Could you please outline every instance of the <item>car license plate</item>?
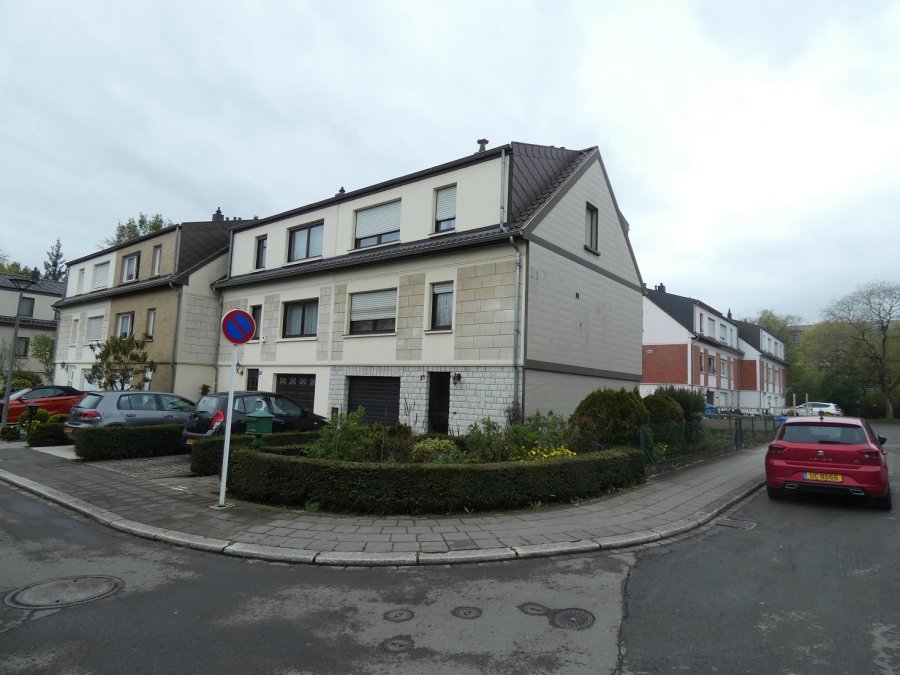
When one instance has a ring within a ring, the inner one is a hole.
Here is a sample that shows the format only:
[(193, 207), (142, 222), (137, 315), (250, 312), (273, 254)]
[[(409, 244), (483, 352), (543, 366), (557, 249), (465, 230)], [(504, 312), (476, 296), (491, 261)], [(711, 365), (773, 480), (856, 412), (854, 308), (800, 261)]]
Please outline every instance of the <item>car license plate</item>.
[(838, 474), (811, 472), (804, 472), (803, 475), (804, 479), (828, 482), (842, 482), (842, 475)]
[(192, 438), (189, 438), (185, 440), (187, 445), (192, 445), (195, 443), (196, 439)]
[(73, 429), (71, 428), (64, 428), (64, 433), (70, 435), (73, 433)]

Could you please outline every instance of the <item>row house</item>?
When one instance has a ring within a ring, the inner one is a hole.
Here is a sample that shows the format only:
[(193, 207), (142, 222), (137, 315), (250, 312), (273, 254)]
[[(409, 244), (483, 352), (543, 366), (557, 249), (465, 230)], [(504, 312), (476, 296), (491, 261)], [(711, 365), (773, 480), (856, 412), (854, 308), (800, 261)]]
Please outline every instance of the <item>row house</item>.
[[(63, 283), (41, 278), (36, 268), (31, 276), (24, 278), (31, 282), (20, 295), (20, 289), (12, 282), (21, 276), (0, 273), (0, 353), (2, 357), (0, 368), (4, 374), (9, 367), (9, 349), (15, 349), (15, 359), (16, 369), (38, 374), (42, 374), (43, 366), (33, 355), (33, 339), (39, 335), (46, 335), (54, 339), (57, 327), (56, 311), (53, 306), (63, 295)], [(19, 326), (14, 345), (13, 341), (17, 311)]]
[[(287, 393), (322, 415), (364, 407), (369, 421), (406, 422), (416, 430), (460, 432), (484, 416), (503, 422), (512, 412), (570, 412), (585, 395), (599, 387), (637, 387), (641, 376), (640, 338), (643, 284), (628, 237), (628, 224), (619, 210), (597, 147), (582, 150), (514, 143), (490, 149), (481, 140), (478, 153), (371, 186), (347, 192), (270, 217), (238, 223), (233, 229), (227, 277), (213, 285), (222, 297), (222, 312), (243, 308), (256, 319), (257, 334), (238, 349), (240, 387)], [(222, 341), (218, 353), (219, 387), (228, 382), (232, 345)]]
[(741, 386), (740, 407), (744, 409), (757, 410), (768, 413), (779, 412), (786, 407), (787, 366), (784, 342), (760, 326), (742, 321), (734, 321), (738, 327), (744, 357), (741, 362), (740, 382)]
[(85, 379), (95, 359), (90, 347), (113, 336), (124, 337), (134, 334), (145, 340), (149, 359), (155, 362), (156, 370), (149, 375), (154, 390), (175, 392), (195, 401), (203, 384), (212, 387), (215, 381), (219, 332), (217, 323), (220, 312), (219, 296), (211, 285), (225, 274), (230, 228), (235, 221), (227, 221), (219, 209), (210, 221), (180, 223), (69, 262), (65, 296), (55, 305), (59, 312), (55, 384), (68, 384), (84, 390), (97, 388)]
[(730, 310), (724, 314), (700, 300), (671, 293), (661, 284), (646, 292), (644, 301), (643, 370), (641, 393), (647, 395), (664, 386), (684, 387), (702, 394), (707, 403), (722, 408), (759, 412), (770, 412), (783, 408), (786, 383), (786, 363), (783, 343), (758, 325), (733, 319)]

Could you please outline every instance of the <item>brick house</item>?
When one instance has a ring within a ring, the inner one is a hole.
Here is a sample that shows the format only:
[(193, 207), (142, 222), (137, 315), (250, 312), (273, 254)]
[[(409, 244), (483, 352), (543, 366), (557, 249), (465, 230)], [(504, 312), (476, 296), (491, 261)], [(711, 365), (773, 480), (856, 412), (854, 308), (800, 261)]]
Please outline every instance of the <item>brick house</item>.
[[(239, 349), (241, 387), (286, 392), (321, 414), (365, 407), (369, 420), (406, 422), (416, 430), (461, 431), (485, 416), (502, 422), (510, 410), (570, 413), (586, 394), (600, 387), (637, 387), (641, 373), (640, 349), (642, 282), (628, 236), (628, 226), (617, 205), (597, 147), (579, 150), (515, 143), (488, 149), (483, 141), (479, 153), (347, 193), (342, 188), (332, 197), (266, 218), (235, 225), (227, 277), (214, 285), (222, 293), (223, 309), (244, 308), (257, 319), (257, 336)], [(218, 357), (220, 389), (226, 384), (232, 346), (223, 340)]]
[(84, 377), (95, 360), (89, 344), (105, 341), (108, 337), (135, 334), (146, 339), (147, 356), (157, 364), (151, 383), (153, 390), (174, 392), (195, 401), (203, 384), (213, 385), (219, 332), (218, 319), (220, 310), (218, 294), (212, 289), (212, 283), (225, 275), (230, 228), (237, 221), (227, 221), (218, 210), (211, 221), (182, 223), (69, 262), (65, 297), (55, 304), (60, 313), (56, 355), (57, 369), (54, 383), (67, 384), (86, 390), (94, 388)]

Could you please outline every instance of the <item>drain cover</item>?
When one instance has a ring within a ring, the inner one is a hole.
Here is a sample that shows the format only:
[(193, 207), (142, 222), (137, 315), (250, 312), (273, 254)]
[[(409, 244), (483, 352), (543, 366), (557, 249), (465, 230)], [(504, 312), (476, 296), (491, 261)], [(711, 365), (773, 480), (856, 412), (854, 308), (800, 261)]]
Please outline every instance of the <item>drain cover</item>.
[(482, 609), (475, 607), (456, 607), (451, 613), (458, 618), (465, 619), (476, 619), (482, 617)]
[(74, 576), (36, 583), (9, 593), (4, 600), (6, 604), (13, 607), (25, 609), (50, 609), (71, 606), (98, 600), (116, 593), (123, 587), (124, 583), (121, 579), (107, 576)]
[(550, 610), (542, 605), (534, 602), (527, 602), (517, 607), (525, 614), (533, 616), (540, 616), (547, 615)]
[(383, 618), (392, 622), (403, 622), (412, 619), (414, 615), (412, 611), (408, 609), (392, 609), (385, 613)]
[(553, 615), (550, 620), (551, 624), (559, 628), (577, 630), (582, 630), (588, 628), (593, 625), (595, 618), (591, 613), (586, 610), (575, 608), (570, 608), (557, 611)]
[(408, 651), (413, 648), (414, 644), (411, 639), (401, 636), (397, 636), (388, 639), (381, 643), (381, 648), (390, 653), (400, 653)]

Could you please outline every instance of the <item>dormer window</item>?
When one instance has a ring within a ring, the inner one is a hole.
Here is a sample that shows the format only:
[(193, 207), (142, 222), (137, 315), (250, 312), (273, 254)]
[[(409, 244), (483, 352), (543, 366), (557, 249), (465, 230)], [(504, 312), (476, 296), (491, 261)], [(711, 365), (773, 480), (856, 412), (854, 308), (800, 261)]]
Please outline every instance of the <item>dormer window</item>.
[(456, 221), (456, 197), (457, 189), (456, 184), (436, 190), (435, 199), (435, 227), (434, 231), (437, 233), (450, 231), (455, 229)]
[(361, 248), (398, 241), (400, 230), (400, 200), (361, 210), (356, 212), (356, 224), (354, 248)]
[(138, 278), (139, 272), (140, 253), (135, 253), (127, 256), (123, 259), (122, 274), (122, 282), (127, 282), (136, 280)]
[(303, 226), (290, 231), (289, 236), (288, 262), (293, 262), (321, 256), (322, 254), (322, 248), (324, 224), (320, 222), (315, 224)]

